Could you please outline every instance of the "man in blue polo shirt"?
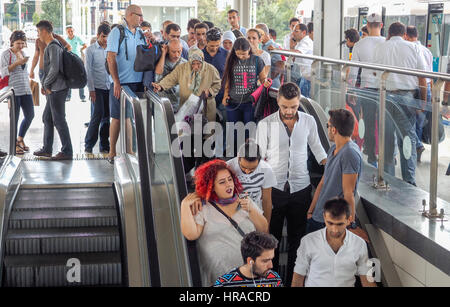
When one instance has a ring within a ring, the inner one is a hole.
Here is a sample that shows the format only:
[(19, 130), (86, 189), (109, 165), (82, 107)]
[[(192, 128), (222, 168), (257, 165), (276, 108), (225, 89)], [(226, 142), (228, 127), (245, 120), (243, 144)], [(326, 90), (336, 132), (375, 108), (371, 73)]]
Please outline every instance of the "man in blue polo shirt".
[[(119, 46), (120, 35), (120, 31), (118, 27), (114, 28), (109, 35), (107, 43), (107, 60), (110, 73), (110, 79), (111, 83), (109, 96), (110, 102), (110, 115), (112, 119), (110, 126), (110, 150), (108, 158), (109, 163), (113, 163), (116, 152), (116, 146), (120, 130), (120, 95), (122, 86), (128, 86), (134, 92), (143, 92), (143, 73), (134, 71), (134, 64), (136, 56), (136, 46), (146, 44), (145, 38), (139, 27), (143, 20), (143, 13), (141, 8), (136, 5), (130, 5), (126, 10), (124, 23), (123, 23), (125, 38)], [(127, 119), (130, 116), (129, 111), (128, 103), (127, 102), (126, 114)]]
[(243, 35), (245, 38), (246, 36), (246, 28), (240, 26), (240, 18), (238, 10), (232, 9), (227, 12), (227, 16), (228, 22), (231, 27), (231, 31), (235, 30), (239, 30)]

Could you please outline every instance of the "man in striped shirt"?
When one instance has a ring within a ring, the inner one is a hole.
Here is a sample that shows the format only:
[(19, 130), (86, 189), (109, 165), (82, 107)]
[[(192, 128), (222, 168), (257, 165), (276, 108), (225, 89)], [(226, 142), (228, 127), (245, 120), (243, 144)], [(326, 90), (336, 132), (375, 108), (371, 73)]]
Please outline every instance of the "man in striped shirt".
[(272, 187), (277, 186), (277, 181), (271, 166), (266, 162), (261, 159), (261, 155), (259, 147), (253, 140), (247, 140), (247, 142), (241, 146), (237, 157), (228, 161), (227, 163), (236, 174), (244, 189), (244, 193), (247, 193), (248, 195), (259, 208), (263, 210), (263, 214), (266, 219), (270, 223), (272, 208)]

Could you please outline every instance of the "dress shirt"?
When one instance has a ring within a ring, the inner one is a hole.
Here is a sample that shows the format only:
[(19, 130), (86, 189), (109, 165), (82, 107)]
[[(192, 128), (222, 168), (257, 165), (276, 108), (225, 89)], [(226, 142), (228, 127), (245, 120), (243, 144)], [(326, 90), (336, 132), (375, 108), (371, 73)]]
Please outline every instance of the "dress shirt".
[(107, 50), (100, 46), (98, 42), (96, 42), (87, 48), (86, 55), (86, 63), (85, 65), (87, 74), (88, 86), (89, 91), (95, 91), (96, 87), (98, 89), (108, 90), (110, 86), (109, 77), (106, 70), (105, 66), (105, 62), (107, 54)]
[(309, 145), (316, 159), (319, 163), (327, 157), (327, 155), (321, 144), (317, 129), (316, 122), (312, 116), (302, 112), (298, 112), (298, 120), (295, 124), (290, 137), (288, 136), (287, 128), (280, 118), (280, 110), (259, 122), (256, 135), (258, 145), (260, 146), (262, 158), (273, 168), (277, 181), (276, 189), (283, 191), (286, 182), (289, 182), (290, 192), (294, 193), (303, 189), (310, 185), (310, 179), (307, 164), (308, 156), (307, 145)]
[(305, 287), (354, 287), (355, 281), (355, 275), (361, 276), (367, 274), (371, 268), (367, 266), (368, 256), (367, 246), (364, 240), (347, 230), (343, 244), (336, 254), (331, 247), (326, 238), (326, 228), (325, 228), (309, 234), (302, 238), (300, 246), (297, 252), (297, 257), (294, 272), (305, 277)]
[[(418, 41), (413, 42), (418, 45), (423, 54), (424, 58), (426, 62), (426, 66), (427, 66), (426, 70), (430, 72), (433, 72), (433, 55), (430, 50), (423, 45), (422, 45), (420, 41), (416, 40)], [(426, 78), (427, 82), (427, 83), (431, 83), (431, 79)]]
[[(374, 63), (379, 64), (399, 67), (402, 68), (411, 69), (426, 70), (426, 63), (422, 53), (418, 45), (407, 41), (399, 36), (394, 36), (387, 41), (377, 46), (374, 53), (375, 55), (375, 59)], [(416, 90), (419, 86), (417, 77), (390, 73), (387, 78), (386, 87), (387, 91), (404, 90)], [(380, 77), (382, 73), (381, 71), (376, 71), (377, 77)]]
[[(385, 43), (385, 38), (381, 36), (369, 36), (364, 39), (357, 42), (354, 46), (352, 53), (352, 57), (351, 62), (374, 63), (375, 53), (375, 48), (379, 45)], [(361, 69), (361, 88), (379, 88), (379, 80), (376, 76), (374, 70), (366, 69)], [(357, 79), (357, 76), (359, 69), (358, 67), (351, 67), (351, 79), (354, 85)]]
[[(300, 70), (301, 74), (302, 77), (308, 80), (310, 80), (311, 76), (311, 65), (313, 61), (313, 60), (299, 58), (295, 58), (294, 63), (297, 64), (293, 66), (295, 70), (296, 68), (295, 66)], [(307, 34), (296, 46), (295, 49), (301, 52), (301, 54), (308, 55), (312, 55), (313, 53), (313, 42)]]

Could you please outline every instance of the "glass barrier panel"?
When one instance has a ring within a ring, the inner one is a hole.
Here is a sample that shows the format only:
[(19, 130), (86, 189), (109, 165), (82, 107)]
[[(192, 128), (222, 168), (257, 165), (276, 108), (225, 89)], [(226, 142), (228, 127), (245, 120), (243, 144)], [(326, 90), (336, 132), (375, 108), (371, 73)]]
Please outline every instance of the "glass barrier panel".
[(442, 120), (442, 125), (444, 136), (442, 141), (439, 145), (439, 149), (438, 158), (439, 156), (438, 165), (437, 183), (438, 191), (437, 196), (445, 201), (450, 202), (450, 194), (447, 187), (450, 187), (450, 87), (450, 83), (447, 91), (444, 91), (444, 101), (448, 105), (442, 105), (440, 109), (441, 116)]
[(151, 102), (153, 109), (153, 113), (151, 121), (152, 125), (153, 152), (149, 153), (150, 164), (151, 188), (151, 193), (157, 237), (161, 276), (161, 282), (162, 286), (185, 286), (189, 283), (185, 268), (188, 268), (187, 259), (184, 249), (184, 239), (181, 233), (180, 222), (179, 205), (181, 201), (177, 195), (175, 184), (175, 172), (171, 155), (170, 132), (172, 127), (167, 127), (167, 118), (162, 105), (158, 102)]
[(140, 181), (139, 161), (137, 144), (136, 123), (135, 112), (134, 107), (132, 102), (127, 100), (126, 103), (125, 110), (125, 142), (126, 154), (130, 161), (135, 175), (138, 183)]
[(11, 132), (10, 125), (10, 103), (9, 98), (0, 102), (0, 164), (3, 164), (3, 159), (10, 151), (10, 136)]

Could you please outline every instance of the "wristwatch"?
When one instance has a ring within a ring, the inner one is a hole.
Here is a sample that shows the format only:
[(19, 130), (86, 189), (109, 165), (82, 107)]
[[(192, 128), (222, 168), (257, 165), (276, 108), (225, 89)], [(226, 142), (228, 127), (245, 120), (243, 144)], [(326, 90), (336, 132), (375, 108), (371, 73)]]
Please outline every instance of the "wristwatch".
[(357, 227), (357, 225), (355, 221), (352, 221), (348, 227), (350, 229), (356, 229)]

